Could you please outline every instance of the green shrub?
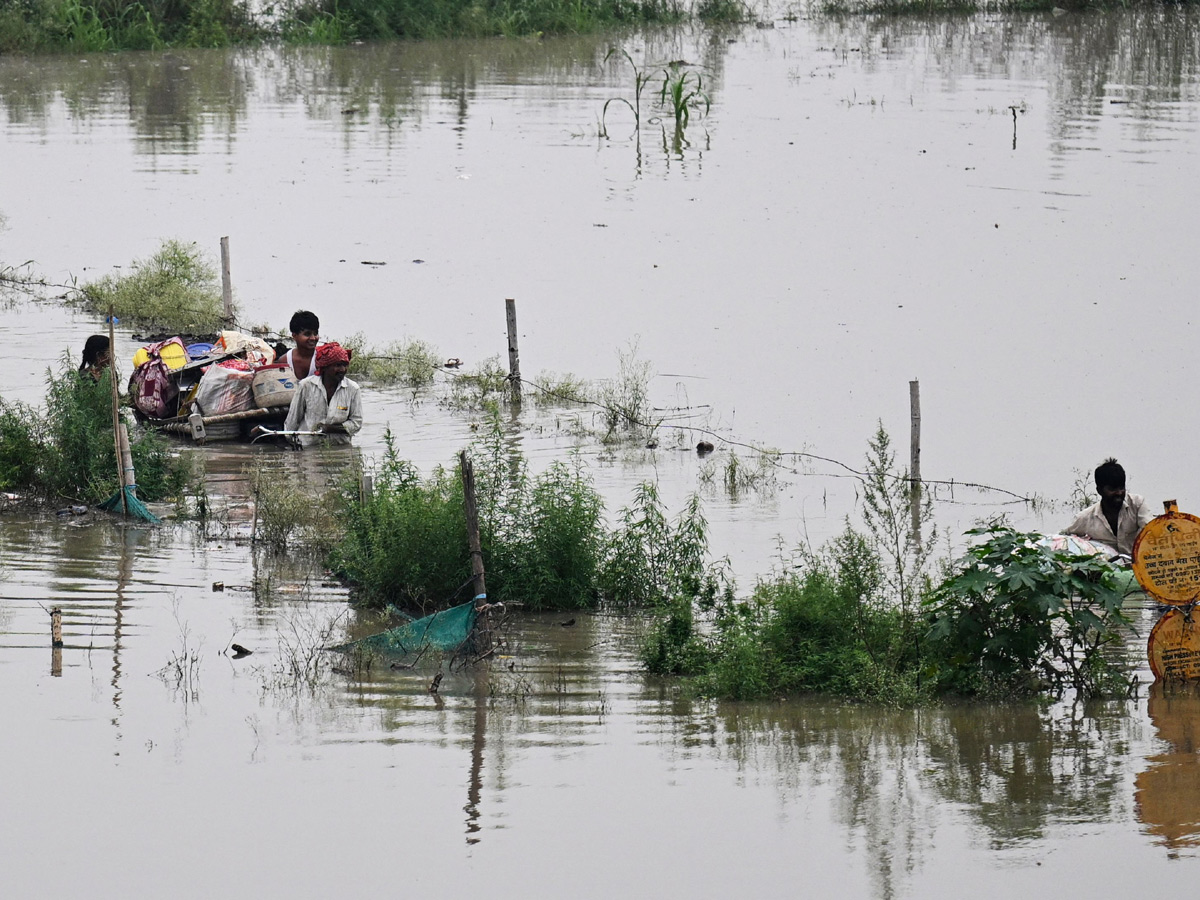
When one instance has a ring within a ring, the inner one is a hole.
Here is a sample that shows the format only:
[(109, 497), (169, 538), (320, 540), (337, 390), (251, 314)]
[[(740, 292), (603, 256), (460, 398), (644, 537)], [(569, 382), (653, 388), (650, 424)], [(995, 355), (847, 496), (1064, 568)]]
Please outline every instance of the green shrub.
[(150, 259), (135, 260), (129, 275), (111, 275), (83, 284), (73, 302), (97, 314), (106, 315), (110, 309), (128, 327), (135, 326), (181, 334), (211, 332), (223, 327), (223, 301), (216, 268), (195, 245), (168, 239)]
[(27, 487), (36, 484), (38, 480), (38, 464), (44, 439), (41, 433), (43, 423), (38, 411), (24, 404), (6, 402), (0, 399), (0, 489), (11, 489)]
[(669, 520), (655, 485), (646, 481), (636, 488), (633, 503), (619, 512), (619, 527), (609, 536), (604, 554), (604, 562), (599, 578), (600, 589), (606, 600), (620, 606), (662, 606), (678, 597), (695, 598), (711, 603), (721, 585), (720, 572), (707, 565), (708, 546), (707, 523), (702, 513), (698, 496), (693, 495), (673, 524)]
[[(0, 486), (11, 489), (25, 489), (46, 496), (94, 504), (107, 499), (117, 492), (117, 468), (113, 436), (109, 369), (97, 382), (78, 374), (69, 358), (64, 357), (59, 375), (47, 375), (48, 390), (45, 410), (0, 401)], [(157, 435), (132, 430), (131, 450), (141, 498), (153, 501), (179, 494), (189, 480), (189, 466), (171, 453), (168, 443)]]
[(428, 478), (422, 479), (411, 464), (399, 458), (390, 429), (385, 434), (385, 457), (375, 476), (374, 488), (370, 499), (346, 493), (340, 515), (343, 535), (331, 554), (330, 566), (355, 586), (367, 604), (382, 606), (390, 602), (400, 606), (422, 610), (442, 605), (456, 594), (471, 575), (464, 516), (461, 482), (456, 473), (439, 468)]
[[(668, 527), (665, 547), (636, 528), (609, 535), (603, 521), (603, 505), (581, 460), (554, 464), (538, 475), (530, 475), (524, 459), (494, 420), (492, 430), (472, 448), (483, 555), (489, 598), (534, 609), (575, 609), (596, 606), (606, 586), (615, 593), (613, 599), (624, 605), (658, 602), (673, 592), (708, 584), (702, 571), (703, 523), (682, 521), (675, 530)], [(416, 607), (442, 606), (464, 589), (471, 578), (460, 472), (442, 467), (425, 479), (397, 455), (390, 431), (385, 434), (386, 449), (370, 499), (346, 490), (340, 515), (345, 535), (331, 553), (331, 565), (361, 591), (362, 599), (371, 604)], [(649, 591), (638, 579), (651, 572), (655, 583)], [(651, 488), (644, 488), (642, 495), (658, 499)], [(649, 567), (645, 566), (647, 551), (654, 557)], [(627, 511), (626, 522), (632, 522), (635, 514)]]

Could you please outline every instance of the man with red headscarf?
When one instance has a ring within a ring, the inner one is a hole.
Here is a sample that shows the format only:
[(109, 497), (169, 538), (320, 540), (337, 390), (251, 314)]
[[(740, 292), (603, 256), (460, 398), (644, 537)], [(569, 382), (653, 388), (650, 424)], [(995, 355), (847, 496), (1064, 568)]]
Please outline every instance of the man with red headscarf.
[(302, 432), (295, 436), (302, 446), (309, 446), (320, 441), (339, 444), (349, 443), (351, 436), (361, 429), (363, 421), (359, 385), (346, 377), (351, 353), (334, 341), (317, 347), (315, 355), (316, 373), (301, 381), (292, 400), (284, 427), (285, 431)]

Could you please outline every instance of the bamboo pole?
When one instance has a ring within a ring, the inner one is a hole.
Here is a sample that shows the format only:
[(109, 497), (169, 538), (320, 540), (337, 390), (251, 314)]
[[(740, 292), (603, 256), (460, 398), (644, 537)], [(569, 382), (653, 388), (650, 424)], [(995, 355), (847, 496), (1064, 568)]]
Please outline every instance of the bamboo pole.
[(910, 417), (911, 421), (910, 442), (910, 497), (911, 531), (915, 546), (920, 547), (921, 543), (921, 476), (920, 461), (921, 421), (919, 381), (913, 380), (909, 382), (910, 396)]
[(491, 625), (487, 610), (487, 600), (484, 567), (482, 556), (473, 468), (465, 450), (459, 452), (464, 493), (464, 505), (474, 586), (474, 601), (477, 614), (474, 629), (475, 651), (479, 656), (492, 649)]
[(111, 389), (111, 399), (115, 458), (118, 472), (118, 488), (120, 492), (122, 513), (128, 517), (128, 505), (125, 491), (124, 470), (122, 461), (120, 431), (119, 394), (117, 383), (116, 354), (114, 320), (114, 311), (111, 304), (108, 311), (109, 351), (109, 373)]
[[(125, 487), (136, 486), (136, 481), (127, 426), (123, 422), (118, 425), (119, 433), (120, 456), (122, 471), (123, 498), (127, 497)], [(122, 501), (127, 504), (127, 499)]]
[(514, 401), (519, 403), (522, 395), (522, 381), (520, 372), (515, 299), (510, 298), (505, 300), (508, 343), (508, 350), (510, 373), (509, 377), (511, 382)]
[(231, 326), (234, 320), (233, 307), (230, 262), (229, 239), (227, 235), (220, 238), (222, 286), (223, 316), (226, 325)]

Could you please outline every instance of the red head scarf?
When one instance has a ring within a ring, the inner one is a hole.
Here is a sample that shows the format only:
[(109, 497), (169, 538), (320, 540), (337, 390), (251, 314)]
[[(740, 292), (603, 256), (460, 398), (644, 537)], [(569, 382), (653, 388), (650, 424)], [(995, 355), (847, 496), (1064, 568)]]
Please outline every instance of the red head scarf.
[(325, 367), (338, 362), (349, 363), (351, 352), (336, 342), (331, 342), (319, 346), (316, 350), (315, 356), (317, 373), (321, 373)]

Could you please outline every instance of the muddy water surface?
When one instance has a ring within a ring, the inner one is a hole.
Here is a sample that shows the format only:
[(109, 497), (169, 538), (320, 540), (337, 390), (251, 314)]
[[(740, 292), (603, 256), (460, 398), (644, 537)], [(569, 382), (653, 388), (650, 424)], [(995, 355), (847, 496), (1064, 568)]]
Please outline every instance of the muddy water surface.
[[(1065, 498), (1077, 469), (1118, 454), (1138, 492), (1200, 506), (1186, 462), (1193, 415), (1178, 403), (1194, 334), (1192, 212), (1197, 193), (1198, 22), (1183, 12), (790, 23), (744, 33), (20, 60), (0, 58), (0, 261), (34, 260), (52, 282), (103, 274), (175, 236), (213, 247), (228, 233), (245, 320), (281, 326), (297, 306), (316, 308), (328, 337), (422, 338), (471, 364), (505, 350), (502, 299), (519, 298), (523, 370), (610, 376), (629, 340), (653, 363), (655, 405), (700, 407), (698, 424), (729, 438), (856, 463), (878, 418), (899, 438), (907, 432), (907, 380), (922, 380), (925, 474)], [(1200, 783), (1193, 743), (1200, 709), (1189, 694), (1090, 708), (883, 711), (804, 702), (748, 706), (694, 704), (637, 672), (637, 620), (524, 616), (513, 624), (511, 659), (487, 683), (454, 673), (431, 698), (428, 671), (294, 675), (308, 648), (357, 623), (314, 561), (258, 557), (238, 541), (248, 449), (205, 451), (214, 493), (230, 500), (231, 531), (207, 542), (186, 526), (122, 529), (91, 517), (0, 516), (0, 757), (6, 762), (0, 864), (15, 896), (324, 895), (341, 890), (655, 896), (836, 891), (849, 897), (961, 896), (964, 884), (986, 885), (987, 896), (1124, 896), (1194, 883)], [(770, 565), (775, 540), (824, 539), (854, 510), (854, 489), (835, 464), (789, 458), (777, 489), (737, 498), (707, 487), (715, 552), (730, 555), (744, 584)], [(604, 449), (541, 409), (512, 433), (536, 464), (579, 448), (612, 508), (640, 478), (657, 477), (673, 503), (702, 484), (702, 463), (682, 450)], [(604, 140), (599, 120), (606, 99), (632, 96), (632, 70), (602, 62), (615, 41), (641, 62), (683, 59), (703, 66), (713, 108), (678, 141), (649, 113), (636, 139), (628, 113), (610, 105)], [(423, 470), (448, 460), (471, 437), (471, 417), (399, 390), (370, 389), (361, 453), (377, 454), (387, 424)], [(0, 372), (6, 399), (41, 400), (43, 368), (99, 325), (52, 305), (4, 310), (10, 341)], [(951, 531), (996, 507), (996, 494), (943, 490), (937, 516)], [(44, 606), (64, 608), (66, 647), (52, 654)], [(221, 653), (232, 639), (256, 652), (237, 661)]]

